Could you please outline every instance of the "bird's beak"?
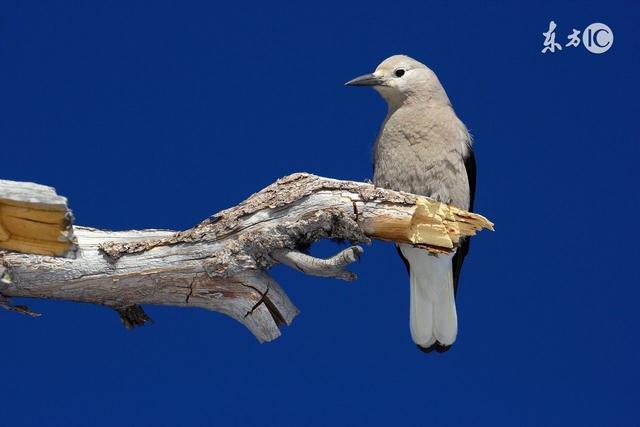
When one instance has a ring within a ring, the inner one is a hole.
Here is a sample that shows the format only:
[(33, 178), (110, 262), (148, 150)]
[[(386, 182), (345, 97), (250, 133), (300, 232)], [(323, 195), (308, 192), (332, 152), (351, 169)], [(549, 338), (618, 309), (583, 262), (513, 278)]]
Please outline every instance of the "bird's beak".
[(384, 84), (384, 79), (380, 76), (373, 74), (367, 74), (355, 78), (344, 84), (347, 86), (376, 86)]

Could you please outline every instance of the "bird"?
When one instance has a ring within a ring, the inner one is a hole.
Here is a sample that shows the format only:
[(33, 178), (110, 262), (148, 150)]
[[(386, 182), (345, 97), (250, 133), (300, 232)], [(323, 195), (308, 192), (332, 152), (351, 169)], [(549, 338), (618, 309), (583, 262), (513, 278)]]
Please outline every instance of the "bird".
[[(379, 187), (422, 195), (465, 210), (473, 210), (476, 182), (476, 164), (472, 146), (472, 138), (466, 126), (456, 115), (449, 98), (435, 73), (424, 64), (406, 55), (394, 55), (381, 62), (373, 73), (362, 75), (349, 81), (344, 85), (371, 87), (377, 91), (387, 103), (388, 110), (374, 145), (374, 161), (373, 184)], [(395, 246), (408, 271), (410, 280), (410, 330), (412, 339), (419, 349), (425, 352), (446, 352), (453, 344), (458, 334), (458, 322), (455, 301), (462, 264), (469, 251), (470, 240), (465, 238), (452, 254), (432, 254), (424, 249), (402, 243)]]

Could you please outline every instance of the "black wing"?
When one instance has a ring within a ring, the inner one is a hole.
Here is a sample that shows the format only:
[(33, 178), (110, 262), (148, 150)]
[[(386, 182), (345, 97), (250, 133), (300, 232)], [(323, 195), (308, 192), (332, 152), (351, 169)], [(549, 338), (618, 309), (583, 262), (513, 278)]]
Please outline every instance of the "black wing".
[[(474, 154), (471, 147), (469, 146), (468, 157), (464, 159), (464, 162), (469, 184), (470, 194), (470, 202), (469, 211), (473, 211), (476, 186), (476, 163)], [(454, 294), (457, 293), (458, 283), (461, 269), (466, 255), (468, 254), (470, 245), (470, 238), (465, 238), (461, 245), (458, 249), (452, 260), (453, 268)]]

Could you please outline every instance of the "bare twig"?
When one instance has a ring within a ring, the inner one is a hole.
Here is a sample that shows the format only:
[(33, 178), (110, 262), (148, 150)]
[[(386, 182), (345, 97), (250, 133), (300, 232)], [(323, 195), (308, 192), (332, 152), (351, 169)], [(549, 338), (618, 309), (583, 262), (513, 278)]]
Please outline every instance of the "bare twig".
[(290, 249), (280, 249), (276, 250), (272, 253), (272, 257), (279, 262), (304, 273), (310, 275), (325, 277), (333, 277), (344, 280), (351, 281), (357, 278), (356, 274), (344, 269), (347, 265), (358, 260), (364, 251), (361, 246), (352, 246), (327, 259), (318, 258)]
[(22, 314), (32, 317), (38, 317), (42, 315), (29, 309), (26, 305), (15, 305), (11, 303), (10, 299), (4, 296), (5, 295), (0, 295), (0, 308), (10, 311), (16, 312)]

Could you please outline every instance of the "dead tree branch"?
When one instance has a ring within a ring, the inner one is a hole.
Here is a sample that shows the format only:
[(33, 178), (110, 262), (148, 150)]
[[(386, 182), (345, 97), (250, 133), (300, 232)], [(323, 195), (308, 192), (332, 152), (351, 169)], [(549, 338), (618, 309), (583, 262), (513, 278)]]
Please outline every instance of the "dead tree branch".
[(436, 253), (453, 251), (461, 238), (472, 235), (482, 228), (492, 229), (492, 223), (482, 216), (463, 211), (448, 205), (414, 195), (377, 188), (370, 184), (329, 179), (307, 174), (294, 174), (281, 179), (236, 206), (221, 212), (186, 231), (147, 230), (115, 232), (71, 225), (72, 219), (64, 198), (56, 195), (54, 189), (34, 184), (0, 181), (0, 307), (34, 315), (27, 307), (10, 305), (9, 297), (21, 297), (68, 300), (105, 305), (116, 310), (127, 328), (151, 321), (140, 306), (146, 304), (199, 307), (224, 313), (243, 323), (261, 341), (271, 341), (280, 335), (279, 325), (291, 323), (298, 311), (281, 288), (266, 272), (276, 263), (283, 263), (306, 274), (352, 280), (356, 277), (345, 268), (362, 254), (362, 248), (354, 245), (327, 259), (319, 259), (304, 253), (315, 241), (326, 238), (360, 244), (368, 243), (373, 239), (410, 243)]

